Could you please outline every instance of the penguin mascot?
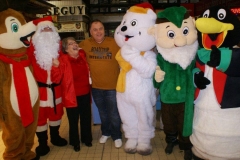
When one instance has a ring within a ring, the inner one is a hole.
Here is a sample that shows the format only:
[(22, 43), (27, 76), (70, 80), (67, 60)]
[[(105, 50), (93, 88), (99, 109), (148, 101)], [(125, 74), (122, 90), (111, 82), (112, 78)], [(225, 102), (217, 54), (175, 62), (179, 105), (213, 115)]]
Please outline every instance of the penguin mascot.
[(192, 150), (196, 160), (202, 159), (213, 160), (240, 160), (240, 129), (239, 125), (240, 119), (240, 50), (240, 22), (236, 16), (228, 9), (220, 6), (215, 6), (206, 10), (196, 21), (196, 27), (198, 31), (198, 35), (199, 47), (197, 55), (197, 60), (196, 64), (197, 68), (194, 69), (194, 82), (197, 89), (195, 94), (194, 109), (193, 132), (190, 138), (193, 145)]

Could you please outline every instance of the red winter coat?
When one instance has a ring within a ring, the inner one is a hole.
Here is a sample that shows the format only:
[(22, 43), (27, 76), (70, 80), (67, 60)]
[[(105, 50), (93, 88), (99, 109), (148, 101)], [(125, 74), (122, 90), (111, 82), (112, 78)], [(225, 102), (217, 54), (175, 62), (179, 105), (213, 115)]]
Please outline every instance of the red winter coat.
[(90, 88), (89, 77), (90, 77), (89, 73), (89, 69), (88, 64), (86, 59), (86, 55), (84, 51), (85, 50), (80, 49), (78, 53), (79, 56), (76, 58), (71, 57), (68, 55), (64, 55), (67, 60), (68, 57), (69, 62), (70, 62), (73, 75), (74, 85), (76, 96), (80, 96), (88, 94), (90, 92)]

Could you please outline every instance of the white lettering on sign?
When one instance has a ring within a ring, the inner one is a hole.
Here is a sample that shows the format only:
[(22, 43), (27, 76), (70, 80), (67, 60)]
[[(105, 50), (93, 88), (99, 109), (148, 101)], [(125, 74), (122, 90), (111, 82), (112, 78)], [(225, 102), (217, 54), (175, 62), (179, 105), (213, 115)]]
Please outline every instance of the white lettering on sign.
[(56, 15), (60, 16), (73, 15), (85, 15), (85, 5), (80, 5), (76, 6), (63, 6), (53, 7), (48, 10), (47, 15)]

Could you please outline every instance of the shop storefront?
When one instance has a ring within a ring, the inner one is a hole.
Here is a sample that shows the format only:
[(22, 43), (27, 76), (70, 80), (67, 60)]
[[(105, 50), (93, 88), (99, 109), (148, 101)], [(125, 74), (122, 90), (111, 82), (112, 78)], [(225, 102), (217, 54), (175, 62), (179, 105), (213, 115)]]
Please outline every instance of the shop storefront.
[(78, 42), (85, 39), (89, 37), (88, 31), (88, 27), (89, 19), (85, 12), (86, 8), (86, 7), (82, 2), (81, 0), (77, 1), (48, 1), (56, 7), (51, 7), (45, 15), (38, 15), (38, 17), (42, 17), (48, 15), (49, 15), (53, 16), (55, 21), (54, 22), (56, 28), (61, 38), (69, 37), (70, 36), (75, 38)]

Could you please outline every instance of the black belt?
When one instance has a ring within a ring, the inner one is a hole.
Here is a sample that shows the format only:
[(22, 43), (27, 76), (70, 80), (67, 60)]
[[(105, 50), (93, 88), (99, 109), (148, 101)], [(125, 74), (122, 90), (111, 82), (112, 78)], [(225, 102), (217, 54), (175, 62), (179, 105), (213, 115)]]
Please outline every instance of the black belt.
[(41, 82), (37, 82), (38, 86), (41, 87), (46, 87), (51, 89), (53, 94), (53, 98), (54, 108), (55, 114), (56, 112), (56, 105), (55, 92), (54, 87), (58, 86), (59, 85), (61, 84), (51, 83), (53, 84), (46, 84)]

